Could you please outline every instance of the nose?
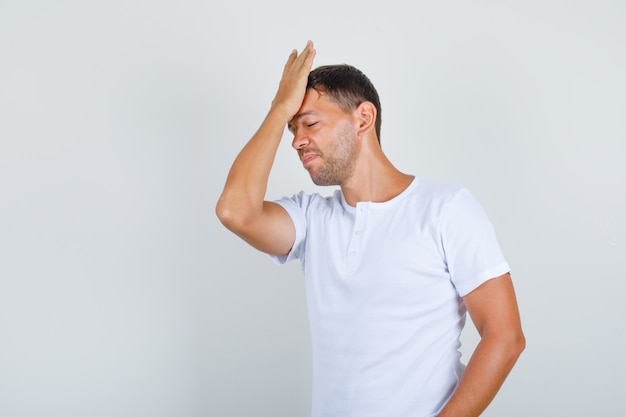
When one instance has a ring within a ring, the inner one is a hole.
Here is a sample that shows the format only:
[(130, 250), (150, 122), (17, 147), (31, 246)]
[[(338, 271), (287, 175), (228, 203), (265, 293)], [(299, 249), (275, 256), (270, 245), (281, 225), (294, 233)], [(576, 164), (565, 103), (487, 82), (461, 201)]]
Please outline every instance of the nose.
[(292, 146), (295, 150), (299, 150), (305, 147), (309, 144), (309, 140), (307, 136), (304, 132), (299, 132), (296, 130), (294, 134), (294, 137), (292, 142)]

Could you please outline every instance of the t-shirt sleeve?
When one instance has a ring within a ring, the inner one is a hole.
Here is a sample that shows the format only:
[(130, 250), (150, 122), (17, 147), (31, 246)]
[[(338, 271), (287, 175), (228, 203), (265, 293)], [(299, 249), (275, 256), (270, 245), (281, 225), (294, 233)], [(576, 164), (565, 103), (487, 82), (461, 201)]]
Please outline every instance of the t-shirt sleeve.
[(442, 215), (441, 226), (442, 241), (449, 274), (460, 296), (466, 295), (488, 280), (502, 275), (510, 271), (509, 266), (504, 257), (497, 239), (494, 228), (482, 207), (467, 189), (461, 189), (449, 203)]
[(284, 264), (293, 259), (300, 259), (304, 251), (304, 247), (307, 227), (306, 211), (310, 198), (311, 197), (301, 192), (300, 193), (291, 197), (285, 197), (274, 201), (286, 210), (293, 222), (295, 229), (296, 235), (293, 246), (287, 255), (269, 255), (277, 264)]

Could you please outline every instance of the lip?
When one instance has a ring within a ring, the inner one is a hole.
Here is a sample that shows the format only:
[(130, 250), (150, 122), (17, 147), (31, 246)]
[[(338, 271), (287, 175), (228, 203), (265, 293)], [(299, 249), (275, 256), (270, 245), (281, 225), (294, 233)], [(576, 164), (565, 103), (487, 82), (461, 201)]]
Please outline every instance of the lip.
[(307, 155), (303, 155), (301, 159), (302, 163), (305, 167), (312, 161), (318, 157), (318, 155), (316, 154), (309, 154)]

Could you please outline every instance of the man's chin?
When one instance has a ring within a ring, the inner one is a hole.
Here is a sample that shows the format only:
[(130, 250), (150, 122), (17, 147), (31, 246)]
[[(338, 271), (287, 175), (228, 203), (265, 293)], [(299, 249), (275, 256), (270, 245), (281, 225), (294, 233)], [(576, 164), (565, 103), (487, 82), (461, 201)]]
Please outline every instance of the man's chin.
[(339, 185), (339, 182), (331, 178), (325, 177), (325, 172), (323, 169), (321, 172), (310, 166), (305, 168), (308, 172), (313, 183), (318, 186), (330, 186)]
[(330, 181), (318, 178), (318, 177), (311, 176), (311, 179), (314, 184), (318, 186), (331, 186), (338, 185), (336, 182), (332, 181)]

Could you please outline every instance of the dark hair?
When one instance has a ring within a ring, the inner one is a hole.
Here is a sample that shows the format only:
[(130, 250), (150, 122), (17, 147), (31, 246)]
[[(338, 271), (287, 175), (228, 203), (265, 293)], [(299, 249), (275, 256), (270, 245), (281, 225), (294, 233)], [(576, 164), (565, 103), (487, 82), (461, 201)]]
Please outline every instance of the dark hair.
[(375, 126), (375, 130), (380, 144), (381, 128), (382, 121), (380, 100), (377, 91), (367, 76), (355, 67), (344, 64), (338, 65), (329, 65), (319, 67), (310, 72), (307, 85), (307, 90), (312, 88), (319, 92), (325, 93), (345, 111), (349, 111), (353, 110), (364, 101), (369, 101), (374, 105), (377, 111)]

